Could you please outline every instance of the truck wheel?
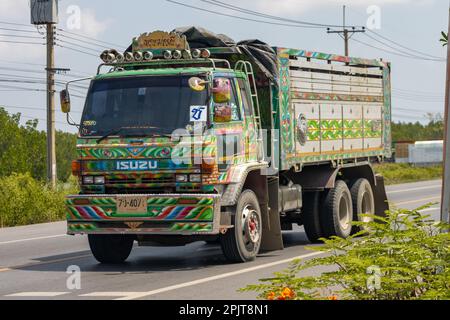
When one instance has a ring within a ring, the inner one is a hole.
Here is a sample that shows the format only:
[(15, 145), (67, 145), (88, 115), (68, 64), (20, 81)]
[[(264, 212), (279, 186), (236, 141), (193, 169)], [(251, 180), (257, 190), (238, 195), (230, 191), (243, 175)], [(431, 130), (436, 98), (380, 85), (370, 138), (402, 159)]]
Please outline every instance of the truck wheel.
[(127, 259), (131, 252), (133, 245), (134, 241), (134, 237), (129, 235), (88, 235), (88, 238), (91, 251), (98, 262), (103, 263), (109, 263), (114, 264), (123, 262)]
[(338, 236), (336, 237), (346, 238), (351, 234), (353, 215), (353, 210), (351, 194), (345, 182), (337, 180), (334, 188), (329, 190), (325, 198), (320, 216), (325, 237)]
[[(351, 187), (351, 192), (353, 204), (353, 217), (354, 221), (367, 222), (372, 221), (372, 218), (365, 217), (361, 217), (360, 214), (375, 214), (375, 205), (373, 191), (371, 185), (367, 179), (362, 178), (357, 180)], [(353, 226), (352, 233), (356, 233), (367, 229), (363, 227)]]
[(220, 241), (223, 253), (228, 260), (234, 262), (245, 262), (254, 260), (259, 251), (261, 243), (262, 231), (261, 212), (257, 197), (253, 191), (249, 190), (245, 190), (240, 196), (237, 204), (235, 208), (235, 214), (232, 218), (232, 221), (234, 228), (228, 230), (225, 234), (220, 236)]
[(324, 236), (320, 220), (320, 200), (321, 192), (308, 192), (304, 194), (303, 201), (303, 212), (302, 216), (305, 232), (308, 238), (312, 243), (316, 243), (320, 242), (320, 238)]

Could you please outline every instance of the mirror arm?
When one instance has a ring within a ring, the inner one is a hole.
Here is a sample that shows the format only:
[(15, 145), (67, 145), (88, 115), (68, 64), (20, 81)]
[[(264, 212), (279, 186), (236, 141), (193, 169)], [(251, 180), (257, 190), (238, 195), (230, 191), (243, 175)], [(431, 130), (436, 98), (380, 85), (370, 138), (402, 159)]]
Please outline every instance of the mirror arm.
[(66, 116), (67, 123), (72, 126), (74, 126), (78, 128), (79, 129), (80, 129), (80, 125), (75, 122), (70, 115), (70, 113), (67, 113)]

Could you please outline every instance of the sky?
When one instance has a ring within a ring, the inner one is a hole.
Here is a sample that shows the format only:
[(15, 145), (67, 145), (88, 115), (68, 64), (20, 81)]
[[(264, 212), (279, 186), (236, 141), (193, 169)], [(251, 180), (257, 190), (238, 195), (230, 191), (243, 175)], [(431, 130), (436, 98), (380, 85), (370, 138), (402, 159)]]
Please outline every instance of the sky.
[[(346, 24), (374, 28), (371, 32), (355, 34), (350, 41), (350, 56), (366, 58), (382, 58), (392, 63), (393, 117), (395, 121), (426, 121), (426, 113), (444, 113), (445, 67), (446, 49), (439, 44), (440, 32), (448, 29), (448, 0), (227, 0), (227, 4), (286, 19), (332, 25), (342, 25), (342, 6), (347, 5)], [(142, 33), (158, 30), (170, 31), (176, 27), (194, 25), (206, 28), (214, 32), (226, 34), (237, 41), (257, 38), (273, 46), (288, 47), (329, 53), (344, 54), (343, 40), (337, 34), (327, 34), (326, 28), (301, 28), (288, 22), (249, 15), (220, 7), (202, 0), (173, 0), (186, 6), (163, 0), (135, 0), (121, 1), (99, 0), (59, 0), (59, 22), (57, 26), (55, 61), (56, 67), (72, 69), (69, 74), (57, 76), (57, 89), (61, 91), (64, 81), (94, 75), (101, 60), (97, 57), (103, 49), (127, 47), (132, 38)], [(45, 73), (46, 54), (43, 36), (30, 23), (30, 13), (29, 0), (0, 0), (0, 105), (5, 105), (10, 113), (21, 112), (23, 121), (39, 118), (39, 129), (44, 129), (46, 116)], [(86, 82), (72, 92), (72, 118), (79, 123), (84, 100)], [(59, 108), (59, 96), (57, 95), (56, 129), (76, 133), (76, 128), (68, 125)], [(249, 21), (244, 19), (260, 20), (265, 22)], [(185, 5), (204, 9), (199, 10)], [(24, 44), (15, 42), (32, 42)]]

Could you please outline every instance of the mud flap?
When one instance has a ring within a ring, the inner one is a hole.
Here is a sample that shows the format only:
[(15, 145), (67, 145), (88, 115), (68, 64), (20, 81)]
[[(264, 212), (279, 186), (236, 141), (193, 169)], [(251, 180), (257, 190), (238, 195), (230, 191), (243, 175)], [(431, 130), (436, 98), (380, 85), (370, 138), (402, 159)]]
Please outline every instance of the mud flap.
[(375, 204), (375, 215), (383, 217), (386, 216), (386, 211), (389, 210), (389, 205), (385, 188), (384, 179), (384, 177), (380, 175), (376, 175), (375, 177), (376, 181), (376, 184), (373, 191), (374, 192)]
[(262, 214), (263, 234), (261, 241), (261, 247), (260, 252), (275, 251), (284, 249), (281, 229), (280, 216), (278, 208), (278, 199), (279, 179), (270, 179), (267, 184), (268, 184), (268, 201), (267, 205), (261, 205)]

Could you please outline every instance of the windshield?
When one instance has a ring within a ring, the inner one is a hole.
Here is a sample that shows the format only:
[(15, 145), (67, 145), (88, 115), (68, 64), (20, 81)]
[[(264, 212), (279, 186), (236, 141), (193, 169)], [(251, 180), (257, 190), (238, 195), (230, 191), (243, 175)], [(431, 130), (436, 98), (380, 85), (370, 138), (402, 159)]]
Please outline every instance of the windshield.
[[(208, 90), (197, 92), (190, 88), (188, 81), (191, 76), (142, 76), (134, 77), (99, 80), (94, 81), (88, 95), (82, 118), (80, 130), (81, 136), (102, 136), (111, 134), (123, 136), (132, 135), (168, 135), (177, 129), (186, 128), (198, 121), (206, 119), (208, 95)], [(201, 109), (204, 113), (200, 119), (195, 111)]]

